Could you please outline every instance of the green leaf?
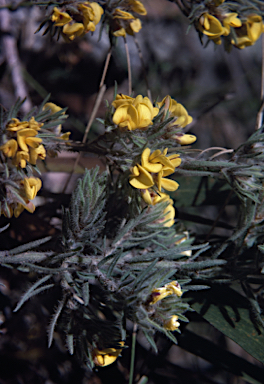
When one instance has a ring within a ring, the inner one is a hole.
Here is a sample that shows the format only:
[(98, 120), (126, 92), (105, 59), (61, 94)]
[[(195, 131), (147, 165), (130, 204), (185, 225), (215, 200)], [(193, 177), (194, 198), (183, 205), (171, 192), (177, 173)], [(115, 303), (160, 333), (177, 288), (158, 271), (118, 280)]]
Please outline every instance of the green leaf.
[(190, 292), (185, 296), (193, 298), (191, 302), (189, 302), (192, 308), (211, 324), (220, 331), (241, 346), (246, 351), (255, 358), (264, 364), (264, 337), (253, 318), (247, 298), (241, 295), (237, 292), (229, 287), (220, 285), (211, 286), (211, 289), (199, 293)]

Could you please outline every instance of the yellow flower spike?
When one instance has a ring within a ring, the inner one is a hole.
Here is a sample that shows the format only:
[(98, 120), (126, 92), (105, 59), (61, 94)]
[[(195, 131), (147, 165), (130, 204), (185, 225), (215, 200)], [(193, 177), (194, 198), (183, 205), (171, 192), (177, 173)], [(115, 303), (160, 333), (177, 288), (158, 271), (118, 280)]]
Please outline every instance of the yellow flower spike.
[(209, 39), (214, 39), (218, 44), (220, 40), (221, 43), (220, 36), (221, 36), (225, 33), (225, 29), (219, 20), (215, 17), (208, 13), (204, 13), (200, 18), (198, 24), (198, 28), (201, 32), (209, 37)]
[(169, 318), (169, 319), (164, 322), (163, 326), (166, 330), (173, 331), (174, 331), (179, 328), (180, 324), (177, 320), (178, 320), (178, 316), (176, 315), (174, 315)]
[(171, 137), (171, 138), (176, 140), (179, 144), (184, 145), (189, 145), (195, 142), (197, 139), (195, 135), (187, 134), (177, 134)]
[(36, 148), (30, 148), (29, 153), (29, 162), (34, 165), (36, 165), (37, 159), (39, 159), (44, 160), (46, 157), (46, 151), (43, 145), (40, 145)]
[(155, 161), (153, 164), (150, 160), (150, 156), (151, 150), (148, 148), (146, 148), (143, 152), (141, 156), (141, 161), (142, 167), (146, 169), (147, 171), (155, 173), (160, 172), (162, 168), (162, 164), (156, 163), (155, 165)]
[(27, 164), (27, 161), (29, 161), (29, 155), (28, 151), (18, 151), (13, 159), (13, 164), (17, 166), (17, 167), (20, 166), (21, 168), (25, 168)]
[(135, 172), (134, 174), (130, 176), (130, 178), (129, 182), (134, 188), (141, 189), (147, 189), (153, 186), (154, 184), (153, 178), (152, 177), (150, 173), (141, 166), (142, 165), (137, 164), (137, 166), (133, 168), (133, 172)]
[(15, 118), (13, 118), (10, 120), (12, 121), (7, 124), (7, 130), (13, 132), (15, 132), (23, 129), (28, 127), (29, 125), (28, 121), (23, 121), (22, 123), (19, 119)]
[(42, 185), (42, 183), (40, 179), (38, 178), (31, 177), (29, 178), (25, 178), (23, 181), (25, 197), (29, 200), (33, 200), (36, 196)]
[(113, 15), (115, 16), (113, 16), (114, 20), (116, 18), (124, 20), (132, 20), (136, 18), (131, 14), (132, 13), (126, 12), (118, 8), (116, 8)]
[(33, 148), (37, 148), (42, 141), (42, 140), (43, 139), (34, 137), (37, 135), (37, 131), (34, 129), (25, 128), (17, 132), (17, 141), (19, 146), (22, 150), (23, 151), (27, 151), (28, 153), (28, 146), (32, 147)]
[[(111, 348), (107, 348), (102, 350), (95, 348), (92, 353), (94, 364), (98, 366), (107, 366), (113, 363), (119, 356), (122, 351), (122, 349)], [(124, 341), (122, 341), (119, 343), (122, 348), (124, 345)]]
[(17, 141), (13, 139), (9, 140), (4, 144), (0, 147), (0, 149), (4, 154), (7, 157), (11, 157), (12, 159), (15, 155), (17, 151), (18, 147)]
[(137, 13), (141, 15), (146, 15), (147, 13), (147, 12), (144, 6), (141, 1), (133, 0), (129, 0), (129, 4), (131, 8), (132, 11)]
[(67, 24), (63, 26), (63, 34), (65, 34), (70, 40), (74, 40), (75, 37), (77, 37), (81, 36), (84, 32), (85, 31), (84, 26), (82, 23), (75, 23), (71, 24)]
[(70, 15), (68, 13), (59, 11), (60, 10), (56, 7), (54, 7), (53, 12), (51, 16), (51, 21), (55, 23), (53, 24), (58, 27), (61, 27), (65, 25), (71, 21), (72, 19)]

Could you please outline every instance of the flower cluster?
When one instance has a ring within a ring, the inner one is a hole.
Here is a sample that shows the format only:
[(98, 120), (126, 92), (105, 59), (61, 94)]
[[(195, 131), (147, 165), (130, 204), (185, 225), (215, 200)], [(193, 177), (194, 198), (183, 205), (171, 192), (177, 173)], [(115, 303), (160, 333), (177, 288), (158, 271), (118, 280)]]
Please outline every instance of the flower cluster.
[(39, 131), (43, 125), (43, 123), (38, 123), (33, 116), (29, 121), (21, 121), (16, 118), (12, 118), (10, 122), (6, 125), (6, 136), (8, 140), (0, 147), (0, 151), (7, 157), (12, 159), (14, 165), (21, 168), (25, 168), (28, 163), (35, 165), (38, 158), (45, 159), (46, 153), (44, 146), (41, 144), (42, 140), (41, 138), (37, 137)]
[[(261, 35), (264, 30), (264, 26), (262, 18), (260, 15), (254, 14), (248, 15), (245, 21), (244, 21), (239, 18), (237, 13), (226, 13), (216, 12), (216, 14), (214, 15), (207, 13), (202, 14), (198, 21), (197, 26), (198, 30), (205, 35), (216, 44), (220, 45), (222, 41), (221, 38), (226, 37), (228, 42), (238, 48), (242, 49), (248, 46), (254, 45)], [(233, 32), (231, 36), (231, 34), (231, 28)]]
[(126, 128), (129, 130), (142, 129), (146, 129), (153, 124), (152, 120), (159, 113), (159, 108), (153, 106), (151, 102), (148, 97), (144, 97), (139, 95), (135, 98), (130, 97), (122, 94), (118, 94), (112, 104), (116, 110), (113, 116), (113, 122), (117, 125), (122, 129)]
[(88, 31), (95, 32), (96, 26), (99, 22), (104, 11), (102, 7), (96, 2), (79, 2), (76, 4), (71, 4), (68, 8), (67, 6), (60, 8), (54, 7), (53, 11), (50, 17), (51, 21), (53, 22), (55, 27), (59, 27), (61, 31), (62, 35), (66, 41), (71, 41), (80, 36), (84, 36)]
[(188, 113), (184, 106), (173, 99), (168, 95), (160, 102), (156, 104), (160, 108), (164, 107), (164, 116), (168, 114), (168, 117), (173, 117), (173, 120), (168, 124), (167, 128), (167, 132), (164, 137), (174, 140), (181, 145), (188, 145), (194, 143), (196, 140), (196, 136), (179, 132), (171, 134), (171, 131), (181, 128), (180, 129), (184, 128), (194, 120)]
[[(167, 156), (167, 148), (162, 152), (159, 150), (155, 150), (152, 154), (150, 149), (146, 148), (141, 155), (141, 164), (135, 165), (132, 169), (132, 173), (129, 179), (130, 184), (135, 188), (140, 189), (142, 197), (147, 204), (151, 205), (155, 205), (158, 203), (166, 201), (169, 203), (164, 212), (165, 217), (161, 221), (165, 221), (164, 226), (171, 227), (174, 223), (175, 212), (172, 201), (166, 193), (162, 193), (162, 189), (170, 191), (174, 191), (178, 189), (179, 185), (176, 181), (166, 178), (166, 176), (171, 175), (180, 164), (181, 160), (178, 154), (174, 154)], [(159, 193), (154, 192), (151, 188), (155, 186), (157, 188)]]
[(134, 15), (146, 15), (147, 11), (141, 1), (135, 0), (127, 0), (125, 1), (121, 1), (117, 8), (114, 9), (112, 13), (112, 18), (110, 26), (112, 33), (115, 37), (121, 36), (125, 37), (126, 34), (133, 35), (138, 32), (141, 28), (141, 20)]
[[(122, 94), (118, 94), (112, 104), (115, 109), (113, 116), (113, 122), (121, 129), (134, 130), (139, 129), (144, 130), (153, 125), (153, 120), (162, 109), (163, 111), (163, 117), (172, 117), (173, 119), (166, 127), (167, 131), (165, 134), (165, 138), (169, 138), (181, 145), (186, 145), (191, 144), (196, 141), (196, 136), (188, 134), (183, 134), (180, 130), (184, 128), (194, 120), (188, 113), (184, 106), (173, 99), (168, 95), (154, 107), (149, 98), (139, 95), (135, 98)], [(180, 131), (176, 133), (170, 133), (176, 129)]]
[(35, 207), (31, 200), (35, 198), (42, 185), (41, 179), (33, 177), (28, 177), (30, 178), (25, 178), (19, 182), (19, 196), (20, 198), (13, 202), (8, 204), (6, 202), (1, 205), (1, 214), (3, 214), (7, 217), (12, 217), (13, 215), (17, 218), (23, 211), (25, 208), (28, 212), (33, 213), (35, 209)]

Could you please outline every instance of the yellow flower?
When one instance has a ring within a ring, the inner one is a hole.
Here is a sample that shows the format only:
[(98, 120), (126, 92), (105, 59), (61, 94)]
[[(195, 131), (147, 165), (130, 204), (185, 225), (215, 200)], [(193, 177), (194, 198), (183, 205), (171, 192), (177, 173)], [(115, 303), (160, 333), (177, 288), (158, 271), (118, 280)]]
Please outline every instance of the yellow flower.
[(151, 192), (147, 189), (141, 189), (141, 195), (144, 201), (149, 205), (155, 205), (161, 202), (167, 201), (169, 202), (168, 206), (164, 209), (163, 214), (164, 212), (164, 216), (163, 218), (158, 220), (158, 222), (164, 222), (164, 226), (166, 227), (170, 227), (174, 224), (175, 210), (173, 206), (173, 201), (167, 194), (163, 193), (159, 193), (159, 195), (153, 192)]
[(174, 331), (179, 328), (180, 324), (177, 320), (178, 320), (178, 316), (174, 315), (169, 318), (169, 319), (164, 322), (163, 327), (168, 330), (170, 331)]
[(25, 178), (22, 183), (24, 186), (24, 190), (25, 198), (28, 200), (32, 200), (36, 197), (37, 193), (40, 189), (42, 185), (42, 183), (40, 179), (38, 178), (31, 177), (29, 178)]
[[(113, 116), (113, 122), (121, 128), (126, 128), (129, 130), (140, 129), (144, 129), (153, 124), (152, 119), (158, 114), (159, 110), (158, 108), (154, 107), (148, 97), (143, 98), (140, 94), (134, 99), (123, 99), (120, 104), (120, 99), (117, 100), (119, 105), (116, 110)], [(115, 100), (112, 105), (116, 105)]]
[(261, 35), (264, 29), (263, 24), (262, 16), (255, 14), (248, 16), (246, 23), (245, 21), (240, 28), (236, 28), (235, 30), (236, 34), (236, 42), (234, 38), (230, 42), (238, 48), (243, 49), (247, 46), (250, 46), (255, 44), (255, 43)]
[(46, 151), (43, 145), (40, 145), (36, 148), (30, 148), (29, 153), (29, 161), (31, 164), (36, 165), (37, 160), (39, 157), (42, 161), (43, 160), (46, 158)]
[(85, 31), (85, 33), (89, 31), (95, 31), (96, 26), (99, 22), (103, 13), (103, 9), (99, 4), (95, 2), (89, 3), (90, 2), (86, 2), (84, 3), (79, 5), (78, 8), (81, 12), (83, 16), (83, 23)]
[(132, 175), (130, 175), (129, 182), (134, 188), (141, 189), (147, 189), (153, 186), (154, 184), (153, 178), (152, 177), (150, 173), (141, 166), (142, 165), (137, 164), (137, 165), (133, 167), (132, 171)]
[[(113, 363), (118, 357), (122, 351), (122, 348), (118, 349), (114, 348), (108, 348), (101, 350), (95, 348), (92, 353), (93, 357), (93, 362), (94, 360), (95, 365), (100, 366), (107, 366)], [(119, 342), (121, 348), (122, 347), (124, 346), (124, 341), (120, 341), (122, 342)]]
[(10, 140), (9, 140), (4, 144), (0, 147), (0, 149), (4, 154), (7, 157), (11, 157), (12, 159), (15, 155), (17, 151), (18, 145), (17, 146), (17, 141), (13, 139), (12, 139)]
[(69, 130), (68, 132), (66, 132), (59, 136), (60, 139), (67, 141), (69, 140), (69, 135), (70, 137), (71, 133)]
[(7, 124), (7, 130), (13, 132), (15, 132), (24, 129), (24, 128), (28, 128), (29, 124), (28, 121), (24, 121), (22, 122), (18, 119), (17, 118), (13, 118), (10, 120), (12, 121)]
[(42, 139), (40, 138), (34, 137), (37, 135), (37, 131), (35, 129), (25, 128), (26, 129), (19, 130), (17, 133), (17, 141), (19, 146), (22, 150), (27, 152), (29, 151), (28, 146), (33, 148), (37, 148), (42, 141)]
[(130, 6), (132, 11), (141, 15), (146, 15), (147, 13), (147, 12), (144, 6), (141, 2), (142, 1), (133, 0), (129, 0), (129, 6)]
[(28, 151), (18, 151), (13, 159), (13, 164), (17, 166), (20, 166), (21, 168), (25, 168), (27, 164), (27, 161), (29, 161), (29, 155)]
[(129, 181), (132, 186), (138, 189), (145, 189), (149, 188), (155, 184), (159, 187), (158, 188), (161, 193), (161, 188), (171, 191), (175, 191), (179, 186), (179, 184), (173, 180), (163, 178), (163, 177), (171, 174), (175, 171), (175, 167), (180, 166), (181, 160), (178, 154), (169, 155), (166, 158), (167, 148), (162, 152), (160, 150), (156, 150), (151, 154), (150, 148), (146, 148), (142, 153), (141, 158), (141, 165), (137, 164), (132, 170), (132, 174)]
[(126, 31), (128, 34), (133, 36), (135, 32), (136, 33), (137, 33), (141, 30), (142, 26), (140, 19), (136, 18), (136, 19), (130, 22), (128, 28), (127, 26)]
[(60, 10), (56, 7), (54, 7), (53, 12), (51, 16), (51, 21), (55, 23), (53, 24), (58, 27), (61, 27), (65, 25), (71, 21), (72, 19), (70, 15), (68, 13), (59, 11)]
[(29, 202), (24, 204), (18, 203), (17, 204), (14, 210), (14, 216), (17, 218), (24, 210), (25, 208), (28, 212), (33, 213), (35, 211), (35, 207), (33, 203), (31, 201), (27, 201)]
[(184, 145), (189, 145), (195, 142), (197, 139), (195, 135), (188, 134), (184, 134), (178, 133), (180, 134), (176, 134), (172, 136), (171, 135), (171, 140), (172, 139), (176, 140), (179, 144)]
[(230, 34), (230, 27), (236, 28), (241, 27), (242, 23), (240, 19), (237, 16), (239, 15), (236, 13), (227, 13), (224, 18), (222, 22), (226, 30), (224, 34), (222, 35), (226, 36)]
[(136, 19), (135, 18), (131, 13), (127, 12), (124, 11), (118, 8), (116, 8), (113, 14), (113, 18), (116, 19), (116, 18), (126, 20)]
[(163, 286), (165, 287), (158, 288), (154, 288), (151, 293), (150, 298), (149, 304), (152, 305), (156, 304), (156, 303), (164, 298), (173, 294), (178, 295), (176, 296), (181, 297), (182, 295), (182, 293), (180, 285), (177, 281), (173, 281)]
[(63, 30), (62, 31), (65, 36), (70, 40), (74, 40), (75, 37), (77, 37), (81, 36), (84, 32), (85, 31), (84, 26), (82, 23), (75, 22), (72, 24), (67, 24), (63, 26)]
[(209, 39), (211, 39), (217, 44), (221, 44), (221, 41), (220, 36), (225, 35), (223, 34), (227, 31), (226, 30), (221, 23), (217, 18), (208, 13), (204, 13), (200, 18), (198, 24), (198, 28), (203, 34), (207, 35)]
[(160, 109), (164, 104), (165, 108), (165, 111), (169, 110), (170, 114), (170, 116), (177, 118), (175, 122), (171, 123), (171, 125), (176, 126), (183, 128), (189, 124), (193, 121), (193, 119), (190, 115), (189, 116), (187, 111), (183, 106), (183, 105), (179, 103), (168, 95), (159, 103), (157, 103)]
[[(50, 110), (52, 114), (54, 114), (62, 110), (62, 108), (51, 102), (49, 102), (45, 104), (43, 108), (43, 110), (49, 109)], [(66, 112), (62, 113), (65, 114), (65, 113)]]

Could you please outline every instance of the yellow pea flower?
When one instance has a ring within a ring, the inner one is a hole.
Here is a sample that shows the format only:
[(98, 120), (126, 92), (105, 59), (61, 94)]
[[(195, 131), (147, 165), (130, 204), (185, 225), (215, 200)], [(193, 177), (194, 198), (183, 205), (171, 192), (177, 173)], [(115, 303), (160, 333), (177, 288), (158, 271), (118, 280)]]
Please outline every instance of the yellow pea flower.
[(13, 159), (13, 164), (16, 166), (20, 166), (21, 168), (25, 168), (29, 159), (29, 155), (28, 151), (18, 151)]
[[(50, 110), (52, 114), (54, 114), (60, 111), (61, 109), (62, 111), (62, 108), (55, 104), (51, 102), (49, 102), (45, 104), (43, 108), (43, 110), (49, 109)], [(65, 113), (66, 112), (62, 113), (65, 114)]]
[(133, 36), (135, 32), (136, 33), (137, 33), (141, 30), (142, 26), (140, 19), (136, 18), (136, 19), (129, 23), (129, 25), (126, 29), (126, 31), (128, 34)]
[(29, 178), (25, 178), (23, 181), (24, 188), (24, 192), (26, 199), (31, 200), (32, 200), (36, 197), (37, 193), (40, 189), (42, 185), (42, 183), (40, 179), (38, 178), (31, 177)]
[(177, 281), (171, 281), (173, 282), (167, 284), (163, 287), (159, 288), (154, 288), (151, 293), (150, 298), (151, 299), (147, 302), (151, 305), (153, 305), (164, 298), (173, 294), (178, 295), (176, 296), (181, 297), (182, 295), (182, 293), (180, 285)]
[(87, 3), (80, 4), (77, 8), (81, 11), (83, 18), (83, 23), (85, 31), (85, 33), (89, 31), (95, 31), (96, 26), (99, 22), (103, 13), (104, 12), (102, 7), (97, 3), (93, 2), (92, 3), (86, 2)]
[(113, 14), (113, 18), (115, 19), (130, 20), (135, 19), (135, 17), (130, 13), (122, 10), (118, 8), (116, 8)]
[(21, 130), (25, 128), (28, 128), (29, 124), (28, 121), (23, 121), (22, 123), (19, 119), (15, 118), (12, 118), (10, 122), (7, 125), (7, 130), (11, 132), (15, 132)]
[(81, 36), (84, 32), (85, 31), (83, 23), (75, 22), (73, 23), (64, 25), (62, 31), (65, 36), (70, 40), (74, 40), (77, 37)]
[(171, 135), (171, 139), (173, 139), (179, 143), (179, 144), (184, 145), (189, 145), (195, 142), (197, 139), (195, 135), (188, 134), (184, 134), (178, 133), (180, 134), (176, 134), (172, 136)]
[(11, 157), (12, 159), (15, 155), (17, 151), (18, 147), (17, 141), (13, 139), (11, 139), (6, 142), (6, 143), (1, 146), (0, 145), (0, 150), (3, 152), (6, 157)]
[(112, 104), (114, 107), (116, 109), (121, 106), (128, 104), (132, 104), (134, 101), (136, 99), (129, 96), (122, 94), (118, 94), (117, 93), (116, 98), (112, 103)]
[(168, 330), (170, 331), (174, 331), (179, 328), (180, 324), (177, 320), (178, 320), (178, 316), (176, 315), (174, 315), (169, 318), (169, 319), (164, 322), (163, 327)]
[(38, 158), (42, 160), (44, 160), (46, 157), (46, 151), (43, 145), (42, 144), (35, 148), (30, 148), (29, 151), (29, 162), (35, 166)]
[[(107, 366), (113, 363), (118, 357), (122, 351), (122, 348), (119, 348), (121, 349), (112, 348), (108, 348), (101, 350), (95, 348), (92, 353), (93, 357), (93, 362), (94, 360), (95, 365), (100, 366)], [(119, 343), (121, 347), (125, 346), (124, 345), (124, 341), (122, 341)]]
[(18, 202), (14, 210), (14, 216), (17, 218), (24, 210), (25, 208), (28, 212), (33, 213), (35, 211), (35, 207), (33, 203), (30, 200), (27, 204), (25, 203), (24, 205)]
[(190, 115), (189, 116), (187, 111), (182, 104), (179, 103), (175, 100), (170, 97), (172, 96), (167, 95), (161, 102), (157, 103), (160, 109), (164, 104), (165, 106), (165, 111), (169, 110), (170, 114), (170, 116), (177, 118), (175, 122), (171, 123), (171, 125), (176, 126), (183, 128), (189, 124), (193, 121), (193, 119)]
[(56, 7), (54, 7), (53, 12), (51, 16), (51, 21), (55, 23), (53, 24), (58, 27), (61, 27), (65, 25), (71, 21), (72, 19), (72, 17), (66, 12), (62, 12)]
[(141, 15), (146, 15), (147, 13), (147, 12), (144, 6), (141, 1), (133, 0), (129, 0), (129, 2), (128, 3), (131, 8), (132, 11), (137, 13)]
[(141, 189), (147, 189), (153, 186), (154, 184), (153, 178), (150, 173), (146, 170), (139, 164), (135, 165), (132, 170), (132, 175), (130, 175), (129, 182), (134, 188)]
[(215, 43), (216, 44), (221, 44), (221, 41), (220, 36), (224, 35), (226, 31), (222, 24), (221, 23), (217, 18), (212, 15), (208, 13), (204, 13), (200, 18), (198, 24), (197, 23), (198, 28), (203, 34), (207, 35), (209, 39), (212, 39)]
[(237, 16), (239, 15), (236, 13), (227, 13), (224, 18), (222, 22), (226, 30), (223, 35), (226, 36), (230, 34), (230, 27), (237, 28), (242, 26), (242, 22)]
[(148, 97), (142, 97), (142, 95), (138, 95), (131, 103), (131, 99), (123, 99), (128, 101), (126, 102), (120, 103), (115, 112), (113, 116), (113, 122), (121, 128), (127, 128), (128, 130), (141, 129), (146, 129), (149, 125), (153, 125), (152, 119), (158, 114), (159, 110), (158, 108), (154, 107)]
[(264, 29), (263, 25), (263, 21), (261, 16), (256, 14), (251, 14), (253, 15), (248, 16), (246, 22), (242, 24), (243, 25), (239, 28), (235, 29), (236, 35), (236, 41), (233, 39), (231, 40), (232, 44), (236, 46), (238, 48), (243, 49), (247, 46), (249, 46), (254, 45), (261, 35)]
[(42, 139), (40, 138), (34, 137), (37, 135), (37, 131), (35, 129), (25, 128), (26, 129), (19, 130), (17, 133), (17, 140), (18, 144), (22, 151), (24, 151), (28, 152), (28, 146), (33, 148), (37, 148), (42, 141)]

